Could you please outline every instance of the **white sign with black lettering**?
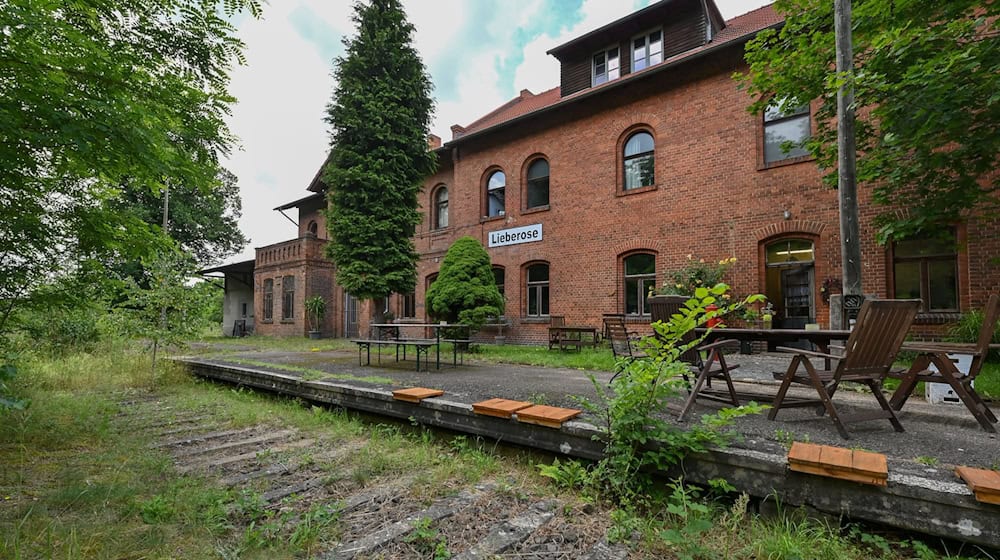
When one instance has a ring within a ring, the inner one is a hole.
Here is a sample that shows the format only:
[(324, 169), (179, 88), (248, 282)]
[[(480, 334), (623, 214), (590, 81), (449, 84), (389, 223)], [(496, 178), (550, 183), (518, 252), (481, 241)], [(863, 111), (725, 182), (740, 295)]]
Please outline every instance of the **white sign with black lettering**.
[(488, 234), (488, 248), (541, 241), (543, 237), (542, 232), (542, 224), (531, 225), (508, 229), (495, 231)]

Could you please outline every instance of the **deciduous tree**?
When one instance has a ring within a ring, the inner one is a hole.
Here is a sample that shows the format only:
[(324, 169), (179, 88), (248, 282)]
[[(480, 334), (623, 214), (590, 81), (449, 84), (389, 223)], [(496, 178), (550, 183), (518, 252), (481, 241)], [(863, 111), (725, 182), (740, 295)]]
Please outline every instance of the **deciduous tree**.
[(357, 5), (354, 20), (357, 25), (357, 35), (346, 41), (346, 54), (336, 60), (334, 74), (337, 83), (326, 119), (331, 128), (332, 146), (324, 177), (329, 189), (329, 226), (331, 238), (327, 253), (337, 265), (337, 282), (358, 298), (377, 298), (393, 293), (411, 293), (415, 285), (415, 265), (418, 257), (411, 239), (419, 222), (418, 199), (422, 180), (433, 172), (436, 160), (426, 141), (433, 107), (430, 96), (431, 84), (421, 59), (412, 44), (413, 27), (407, 20), (399, 0), (372, 0)]
[(853, 80), (857, 112), (858, 184), (873, 189), (873, 200), (886, 207), (877, 220), (880, 240), (900, 238), (919, 232), (932, 233), (968, 216), (973, 208), (983, 216), (995, 216), (1000, 204), (997, 193), (1000, 188), (1000, 133), (1000, 45), (1000, 3), (975, 0), (924, 1), (918, 0), (856, 0), (853, 5), (855, 73), (840, 77), (833, 71), (835, 51), (832, 1), (826, 0), (778, 0), (774, 7), (787, 18), (782, 29), (763, 31), (746, 46), (750, 72), (741, 78), (751, 93), (761, 98), (750, 110), (758, 114), (773, 98), (786, 99), (788, 107), (818, 99), (821, 105), (816, 115), (817, 133), (808, 146), (821, 169), (832, 170), (826, 178), (836, 184), (836, 91), (842, 80)]

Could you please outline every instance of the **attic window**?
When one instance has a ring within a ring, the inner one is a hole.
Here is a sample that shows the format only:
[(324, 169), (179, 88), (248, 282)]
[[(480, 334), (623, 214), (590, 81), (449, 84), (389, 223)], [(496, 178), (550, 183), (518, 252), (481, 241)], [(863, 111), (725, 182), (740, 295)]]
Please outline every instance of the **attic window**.
[(633, 39), (633, 58), (632, 71), (634, 72), (660, 63), (663, 59), (663, 53), (662, 30), (656, 30), (640, 36)]
[(601, 52), (594, 55), (592, 68), (593, 70), (593, 76), (592, 85), (596, 86), (607, 82), (619, 78), (620, 74), (620, 65), (619, 48), (616, 46)]

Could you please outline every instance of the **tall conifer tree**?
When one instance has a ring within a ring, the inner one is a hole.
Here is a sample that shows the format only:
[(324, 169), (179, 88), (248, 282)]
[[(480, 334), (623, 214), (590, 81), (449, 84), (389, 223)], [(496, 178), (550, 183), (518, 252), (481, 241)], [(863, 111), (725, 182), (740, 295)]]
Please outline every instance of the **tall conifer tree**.
[(411, 293), (416, 285), (415, 265), (418, 257), (411, 239), (419, 222), (418, 199), (422, 180), (434, 171), (436, 159), (429, 150), (426, 138), (433, 109), (430, 93), (432, 86), (419, 55), (411, 43), (413, 27), (407, 20), (399, 0), (372, 0), (356, 5), (354, 18), (358, 35), (345, 41), (346, 55), (336, 60), (334, 74), (337, 83), (326, 119), (331, 127), (331, 155), (323, 176), (329, 188), (329, 226), (331, 238), (327, 251), (337, 267), (338, 284), (359, 298), (378, 298), (394, 293)]

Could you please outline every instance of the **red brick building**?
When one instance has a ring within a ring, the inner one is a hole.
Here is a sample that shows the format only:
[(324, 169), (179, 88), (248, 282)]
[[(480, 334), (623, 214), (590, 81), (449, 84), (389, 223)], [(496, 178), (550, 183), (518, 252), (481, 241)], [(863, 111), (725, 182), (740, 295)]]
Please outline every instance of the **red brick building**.
[[(527, 91), (468, 126), (452, 126), (453, 139), (443, 145), (432, 137), (440, 170), (423, 184), (424, 219), (414, 240), (420, 255), (416, 293), (359, 305), (334, 284), (335, 270), (320, 254), (326, 230), (321, 212), (323, 185), (314, 179), (310, 196), (279, 208), (299, 208), (299, 239), (258, 249), (254, 277), (256, 328), (262, 334), (305, 334), (301, 300), (317, 293), (329, 299), (325, 331), (336, 336), (351, 335), (386, 308), (401, 320), (426, 321), (423, 298), (449, 246), (460, 236), (471, 235), (486, 245), (507, 303), (508, 341), (543, 342), (550, 315), (563, 315), (568, 323), (599, 326), (604, 313), (622, 313), (637, 326), (650, 323), (645, 298), (649, 287), (662, 284), (667, 272), (684, 266), (689, 256), (711, 260), (737, 258), (726, 278), (737, 294), (766, 293), (777, 308), (776, 325), (795, 326), (813, 322), (830, 325), (829, 290), (841, 276), (837, 192), (822, 185), (815, 162), (801, 150), (781, 151), (782, 141), (806, 138), (813, 125), (808, 107), (785, 108), (754, 115), (745, 110), (752, 100), (733, 82), (732, 73), (745, 70), (743, 45), (759, 31), (782, 23), (769, 6), (724, 22), (711, 0), (663, 0), (549, 51), (561, 62), (560, 86), (537, 94)], [(932, 333), (964, 311), (981, 307), (999, 283), (1000, 229), (995, 223), (972, 220), (955, 226), (959, 247), (910, 240), (886, 248), (875, 243), (869, 189), (860, 188), (864, 292), (882, 297), (920, 297), (926, 304), (917, 322)]]

